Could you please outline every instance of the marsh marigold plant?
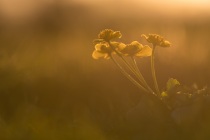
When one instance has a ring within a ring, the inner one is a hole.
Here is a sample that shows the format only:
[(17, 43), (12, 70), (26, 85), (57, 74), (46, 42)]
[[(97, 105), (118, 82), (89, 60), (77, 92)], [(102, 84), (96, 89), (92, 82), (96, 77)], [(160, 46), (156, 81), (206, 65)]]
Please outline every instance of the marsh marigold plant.
[[(94, 40), (95, 49), (94, 50), (92, 54), (93, 59), (98, 59), (102, 58), (107, 59), (111, 59), (116, 65), (125, 77), (126, 77), (135, 85), (143, 91), (148, 94), (154, 96), (158, 99), (167, 104), (167, 105), (170, 109), (172, 106), (168, 101), (174, 95), (173, 93), (175, 89), (175, 96), (182, 92), (178, 91), (183, 90), (182, 86), (176, 79), (170, 78), (167, 83), (165, 89), (167, 90), (160, 91), (159, 88), (156, 76), (155, 65), (154, 63), (155, 59), (154, 60), (155, 52), (157, 46), (165, 48), (171, 47), (171, 43), (163, 37), (157, 34), (147, 34), (149, 35), (142, 34), (141, 37), (145, 38), (148, 43), (152, 45), (153, 46), (144, 45), (137, 41), (132, 41), (131, 43), (127, 44), (118, 41), (116, 41), (122, 37), (122, 35), (120, 31), (114, 31), (110, 29), (106, 29), (102, 31), (98, 34), (98, 38)], [(143, 58), (141, 57), (146, 57), (150, 58), (151, 62), (151, 72), (154, 84), (154, 89), (149, 85), (148, 84), (141, 72), (136, 62), (137, 57), (138, 58)], [(189, 98), (193, 96), (188, 96)], [(178, 89), (180, 90), (176, 91)]]

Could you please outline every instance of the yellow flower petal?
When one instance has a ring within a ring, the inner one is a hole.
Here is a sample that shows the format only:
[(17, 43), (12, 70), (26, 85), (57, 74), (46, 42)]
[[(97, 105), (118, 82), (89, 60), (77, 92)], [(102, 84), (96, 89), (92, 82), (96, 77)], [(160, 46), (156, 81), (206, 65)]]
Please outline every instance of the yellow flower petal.
[(110, 55), (106, 54), (104, 55), (104, 59), (110, 59)]
[(107, 45), (109, 44), (96, 44), (95, 46), (95, 50), (101, 53), (111, 53), (113, 51), (110, 47), (110, 46)]
[(93, 44), (105, 43), (106, 42), (102, 39), (95, 39), (94, 41), (93, 39)]
[(100, 51), (102, 46), (106, 44), (96, 44), (95, 46), (95, 50)]
[(172, 44), (168, 41), (164, 41), (163, 44), (162, 42), (160, 46), (163, 47), (170, 47), (171, 45)]
[(100, 51), (94, 50), (93, 54), (92, 52), (92, 56), (94, 59), (98, 59), (106, 56), (106, 54), (102, 53), (98, 52)]
[(149, 46), (145, 45), (140, 52), (139, 52), (135, 55), (139, 57), (145, 57), (153, 55), (152, 54), (152, 50)]
[(128, 56), (132, 56), (136, 54), (141, 51), (141, 50), (143, 47), (144, 46), (137, 41), (134, 41), (132, 42), (131, 43), (126, 45), (127, 46), (123, 46), (125, 47), (121, 49), (120, 52), (125, 55)]
[(122, 36), (121, 32), (120, 31), (116, 31), (112, 33), (112, 37), (113, 39), (117, 38), (121, 38)]
[(110, 42), (110, 43), (115, 49), (120, 50), (124, 49), (126, 46), (124, 43), (118, 42)]
[(138, 48), (142, 48), (143, 47), (142, 44), (137, 41), (132, 41), (130, 45), (137, 46)]

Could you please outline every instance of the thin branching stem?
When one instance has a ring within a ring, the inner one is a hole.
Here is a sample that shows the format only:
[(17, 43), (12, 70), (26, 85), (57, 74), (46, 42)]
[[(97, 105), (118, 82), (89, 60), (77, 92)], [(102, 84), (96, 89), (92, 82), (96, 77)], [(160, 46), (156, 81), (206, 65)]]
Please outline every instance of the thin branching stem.
[(154, 58), (156, 45), (153, 45), (152, 53), (151, 60), (151, 66), (152, 76), (155, 88), (156, 91), (158, 96), (160, 96), (160, 93), (157, 81), (155, 69), (154, 62)]
[(143, 83), (152, 94), (155, 94), (148, 84), (147, 83), (140, 71), (140, 69), (139, 69), (136, 61), (134, 57), (131, 56), (132, 61), (135, 69), (138, 73), (138, 74), (141, 78)]
[(150, 92), (140, 84), (132, 77), (122, 68), (118, 62), (114, 59), (112, 55), (110, 55), (110, 56), (113, 61), (117, 66), (119, 69), (124, 75), (126, 77), (135, 85), (142, 90), (146, 92)]
[(141, 83), (143, 83), (143, 79), (142, 78), (135, 69), (135, 68), (132, 67), (120, 53), (112, 46), (110, 42), (108, 42), (109, 45), (114, 51), (122, 60), (126, 66), (138, 79)]

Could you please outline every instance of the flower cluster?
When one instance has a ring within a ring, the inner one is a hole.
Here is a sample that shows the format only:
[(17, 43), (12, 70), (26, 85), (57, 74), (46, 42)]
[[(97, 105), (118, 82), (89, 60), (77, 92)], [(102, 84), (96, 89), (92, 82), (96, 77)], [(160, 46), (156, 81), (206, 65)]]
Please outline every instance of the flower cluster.
[[(110, 58), (119, 69), (126, 78), (131, 81), (131, 82), (145, 93), (149, 94), (151, 95), (147, 97), (155, 96), (156, 97), (151, 99), (157, 99), (161, 101), (170, 111), (173, 111), (172, 117), (180, 123), (180, 114), (176, 115), (178, 109), (178, 113), (180, 112), (180, 108), (186, 108), (185, 105), (189, 106), (190, 105), (195, 102), (197, 105), (197, 99), (201, 100), (201, 97), (210, 97), (206, 86), (200, 90), (196, 87), (191, 88), (180, 84), (178, 80), (171, 78), (168, 81), (165, 87), (161, 91), (158, 85), (158, 80), (156, 76), (155, 65), (155, 54), (156, 46), (163, 47), (170, 47), (171, 43), (163, 38), (162, 36), (155, 34), (147, 34), (149, 35), (142, 34), (142, 37), (144, 37), (148, 43), (152, 43), (152, 47), (146, 46), (148, 45), (143, 45), (137, 41), (133, 41), (129, 44), (125, 44), (121, 42), (117, 42), (114, 40), (122, 37), (121, 31), (114, 31), (110, 29), (105, 29), (99, 33), (98, 38), (94, 40), (95, 48), (91, 56), (95, 59), (103, 58), (108, 59)], [(147, 83), (139, 68), (137, 64), (136, 57), (147, 57), (150, 56), (151, 70), (151, 74), (153, 81), (153, 87)]]
[(131, 56), (144, 57), (151, 56), (152, 52), (152, 50), (149, 46), (145, 45), (145, 46), (138, 42), (139, 41), (134, 41), (129, 44), (125, 44), (120, 42), (116, 42), (112, 40), (117, 39), (118, 39), (122, 37), (122, 33), (121, 35), (120, 31), (114, 31), (110, 29), (105, 29), (99, 33), (98, 37), (99, 38), (94, 40), (95, 45), (95, 49), (93, 53), (92, 52), (92, 57), (95, 59), (103, 58), (108, 59), (114, 54), (118, 54), (120, 56)]
[[(170, 42), (166, 40), (162, 37), (160, 35), (154, 34), (150, 34), (147, 36), (143, 34), (142, 37), (144, 37), (148, 42), (153, 44), (152, 48), (146, 45), (141, 44), (137, 41), (133, 41), (129, 44), (125, 44), (121, 42), (116, 42), (115, 39), (118, 39), (122, 37), (122, 35), (120, 31), (114, 31), (110, 29), (105, 29), (99, 33), (98, 38), (94, 40), (95, 48), (95, 49), (92, 54), (93, 59), (105, 58), (103, 59), (109, 59), (111, 58), (113, 62), (114, 62), (123, 74), (134, 84), (141, 89), (152, 94), (161, 98), (163, 96), (160, 91), (158, 85), (155, 72), (154, 61), (154, 54), (156, 46), (166, 47), (170, 47)], [(151, 56), (151, 68), (152, 76), (156, 92), (154, 92), (150, 86), (149, 86), (141, 73), (139, 67), (138, 69), (137, 63), (135, 59), (135, 57), (148, 57)], [(119, 59), (115, 59), (118, 55)], [(116, 57), (112, 56), (116, 54)], [(130, 59), (126, 58), (129, 57)], [(120, 61), (121, 63), (118, 62)]]

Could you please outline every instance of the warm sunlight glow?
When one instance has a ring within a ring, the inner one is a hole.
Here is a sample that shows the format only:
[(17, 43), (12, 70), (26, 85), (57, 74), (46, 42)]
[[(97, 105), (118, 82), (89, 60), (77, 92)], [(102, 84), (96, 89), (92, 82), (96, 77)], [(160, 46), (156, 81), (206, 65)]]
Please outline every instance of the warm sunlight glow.
[(210, 0), (0, 0), (0, 140), (112, 140), (168, 140), (173, 139), (210, 140), (210, 42)]
[[(166, 6), (174, 7), (178, 7), (193, 8), (208, 8), (210, 3), (210, 1), (206, 0), (183, 0), (185, 1), (181, 0), (174, 0), (170, 1), (164, 0), (160, 0), (159, 2), (158, 0), (159, 5), (160, 3)], [(157, 4), (157, 2), (157, 1), (152, 0), (149, 2), (156, 4)]]
[[(61, 3), (69, 5), (75, 4), (78, 5), (84, 5), (90, 8), (98, 10), (105, 9), (103, 8), (109, 7), (109, 10), (104, 10), (105, 15), (110, 13), (112, 16), (116, 14), (115, 9), (116, 11), (116, 7), (118, 7), (118, 12), (121, 13), (123, 12), (130, 16), (131, 15), (136, 16), (132, 13), (134, 13), (137, 15), (141, 15), (139, 14), (146, 15), (144, 14), (150, 15), (154, 15), (154, 14), (162, 17), (163, 16), (167, 16), (188, 17), (192, 17), (196, 16), (203, 17), (208, 16), (210, 15), (210, 11), (209, 4), (210, 6), (210, 1), (206, 0), (170, 0), (172, 1), (164, 0), (149, 0), (145, 1), (141, 0), (123, 0), (119, 1), (105, 0), (64, 0), (60, 2), (57, 2), (61, 4)], [(3, 16), (10, 19), (15, 20), (19, 20), (31, 18), (32, 16), (36, 16), (38, 14), (43, 10), (46, 9), (53, 4), (56, 4), (56, 1), (50, 0), (44, 0), (42, 1), (38, 0), (39, 1), (33, 0), (29, 1), (25, 0), (15, 0), (11, 1), (5, 0), (1, 0), (0, 3), (0, 11)], [(122, 8), (122, 7), (126, 7), (127, 8)]]

